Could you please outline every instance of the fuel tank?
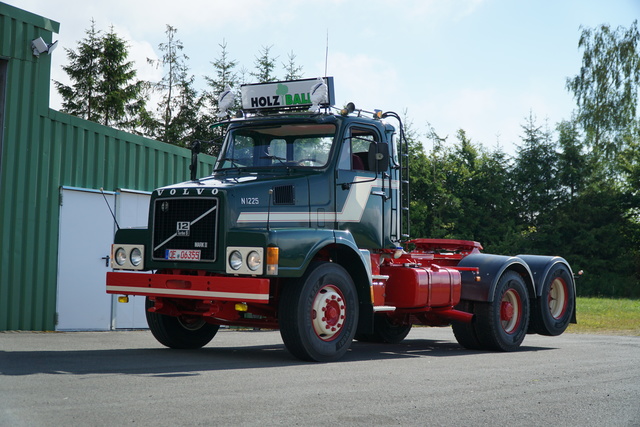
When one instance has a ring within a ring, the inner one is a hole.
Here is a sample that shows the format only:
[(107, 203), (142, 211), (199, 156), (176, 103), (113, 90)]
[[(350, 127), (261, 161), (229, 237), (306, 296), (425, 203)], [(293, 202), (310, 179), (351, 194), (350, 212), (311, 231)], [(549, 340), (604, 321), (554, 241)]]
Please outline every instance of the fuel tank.
[(400, 265), (381, 266), (381, 274), (389, 276), (386, 286), (385, 304), (399, 308), (410, 308), (455, 306), (460, 301), (461, 293), (461, 277), (459, 271), (434, 265), (422, 267), (416, 267)]

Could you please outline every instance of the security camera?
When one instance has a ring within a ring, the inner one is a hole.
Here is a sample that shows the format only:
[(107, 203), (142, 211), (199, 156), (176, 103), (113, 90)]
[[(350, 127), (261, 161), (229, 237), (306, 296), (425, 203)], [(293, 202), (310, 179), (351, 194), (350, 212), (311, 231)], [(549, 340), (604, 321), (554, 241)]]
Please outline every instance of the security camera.
[(58, 41), (54, 42), (55, 43), (48, 44), (40, 37), (33, 40), (31, 46), (33, 51), (33, 55), (38, 57), (41, 53), (49, 53), (53, 51), (57, 46)]
[(48, 45), (48, 54), (50, 55), (57, 46), (58, 45), (58, 41), (56, 41)]

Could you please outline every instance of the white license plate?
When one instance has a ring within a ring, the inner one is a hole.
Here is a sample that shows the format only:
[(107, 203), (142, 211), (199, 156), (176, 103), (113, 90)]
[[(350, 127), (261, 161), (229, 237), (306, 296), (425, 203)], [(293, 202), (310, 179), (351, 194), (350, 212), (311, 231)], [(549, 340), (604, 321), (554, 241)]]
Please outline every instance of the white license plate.
[(177, 260), (196, 261), (200, 260), (201, 250), (177, 250), (167, 249), (165, 252), (165, 259), (170, 260)]

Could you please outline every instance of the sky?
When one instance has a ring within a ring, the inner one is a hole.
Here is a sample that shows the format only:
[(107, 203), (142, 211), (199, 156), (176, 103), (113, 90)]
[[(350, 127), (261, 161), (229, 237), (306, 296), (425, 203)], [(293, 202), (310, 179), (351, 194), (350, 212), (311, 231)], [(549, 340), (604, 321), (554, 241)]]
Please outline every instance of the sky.
[[(4, 0), (9, 4), (59, 22), (61, 31), (52, 38), (60, 41), (52, 56), (52, 79), (69, 83), (62, 67), (68, 63), (65, 49), (75, 49), (94, 19), (97, 29), (107, 32), (112, 25), (117, 34), (129, 43), (130, 59), (135, 61), (139, 79), (159, 81), (163, 71), (147, 64), (147, 58), (158, 59), (158, 44), (165, 42), (166, 25), (175, 27), (189, 59), (187, 63), (199, 89), (206, 89), (204, 75), (214, 75), (212, 63), (219, 57), (222, 43), (226, 43), (230, 58), (249, 71), (254, 70), (256, 58), (264, 47), (271, 47), (271, 54), (277, 57), (276, 77), (284, 76), (283, 65), (292, 51), (306, 78), (328, 75), (334, 77), (336, 105), (340, 107), (351, 101), (364, 110), (394, 111), (407, 116), (428, 150), (432, 147), (424, 136), (430, 127), (450, 145), (456, 143), (456, 132), (462, 128), (472, 141), (489, 149), (499, 147), (512, 156), (521, 144), (522, 126), (531, 113), (538, 124), (553, 127), (562, 120), (570, 119), (575, 107), (573, 96), (566, 90), (566, 80), (579, 73), (582, 57), (578, 44), (582, 27), (595, 27), (602, 24), (627, 27), (640, 16), (640, 0), (368, 0), (327, 0), (323, 1), (293, 0), (172, 0), (86, 0)], [(51, 108), (60, 109), (61, 99), (52, 85)]]

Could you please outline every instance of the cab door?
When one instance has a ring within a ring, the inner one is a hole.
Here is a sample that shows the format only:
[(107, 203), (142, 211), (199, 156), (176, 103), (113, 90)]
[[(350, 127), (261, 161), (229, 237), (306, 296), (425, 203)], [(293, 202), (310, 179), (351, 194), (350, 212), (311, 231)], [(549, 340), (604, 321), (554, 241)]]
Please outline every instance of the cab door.
[[(381, 144), (381, 136), (376, 128), (360, 125), (355, 125), (348, 128), (344, 137), (336, 174), (336, 220), (338, 230), (349, 230), (360, 248), (383, 248), (389, 241), (388, 230), (384, 227), (385, 219), (390, 213), (390, 206), (386, 195), (387, 191), (383, 174), (377, 156), (380, 149), (388, 148), (385, 144)], [(386, 158), (388, 163), (388, 153)]]

